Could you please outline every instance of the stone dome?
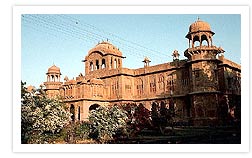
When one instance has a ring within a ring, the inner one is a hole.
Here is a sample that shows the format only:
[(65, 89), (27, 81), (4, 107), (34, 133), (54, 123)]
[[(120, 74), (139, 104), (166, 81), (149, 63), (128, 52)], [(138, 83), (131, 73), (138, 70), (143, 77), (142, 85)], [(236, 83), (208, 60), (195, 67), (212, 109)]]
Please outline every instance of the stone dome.
[(203, 21), (199, 19), (190, 25), (188, 35), (187, 33), (186, 38), (190, 39), (192, 38), (191, 36), (192, 34), (196, 34), (200, 32), (207, 32), (211, 34), (212, 35), (216, 34), (215, 33), (211, 31), (211, 29), (210, 25), (206, 22)]
[(189, 33), (197, 32), (202, 31), (208, 31), (212, 32), (211, 29), (210, 25), (206, 22), (202, 21), (199, 19), (197, 21), (190, 25), (189, 29)]
[(120, 57), (122, 57), (122, 52), (117, 48), (115, 46), (108, 42), (102, 41), (104, 42), (99, 43), (93, 48), (88, 52), (88, 57), (91, 53), (96, 52), (100, 52), (103, 56), (106, 55), (114, 55)]
[(59, 73), (60, 75), (60, 68), (54, 65), (49, 68), (48, 69), (48, 73)]
[(144, 62), (151, 62), (149, 58), (147, 57), (145, 57), (143, 61)]

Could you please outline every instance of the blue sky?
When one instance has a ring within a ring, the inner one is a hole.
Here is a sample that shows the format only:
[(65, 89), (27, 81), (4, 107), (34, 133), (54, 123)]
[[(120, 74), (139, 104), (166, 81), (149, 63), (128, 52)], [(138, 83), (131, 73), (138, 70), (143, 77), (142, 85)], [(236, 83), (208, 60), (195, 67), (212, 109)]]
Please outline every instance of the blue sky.
[(37, 87), (46, 80), (46, 73), (48, 68), (54, 64), (60, 68), (62, 73), (61, 82), (66, 75), (70, 79), (75, 77), (84, 72), (84, 63), (80, 62), (86, 57), (88, 51), (92, 48), (99, 42), (108, 40), (122, 51), (123, 55), (127, 57), (123, 61), (123, 67), (132, 68), (138, 68), (143, 67), (142, 61), (145, 56), (149, 57), (151, 61), (150, 65), (154, 65), (172, 61), (171, 53), (176, 49), (180, 52), (180, 59), (185, 59), (184, 52), (188, 47), (188, 40), (184, 37), (188, 32), (189, 26), (199, 18), (209, 23), (213, 32), (215, 32), (213, 39), (213, 45), (220, 46), (225, 50), (225, 57), (240, 64), (241, 52), (241, 22), (240, 15), (228, 14), (174, 14), (157, 14), (153, 15), (149, 14), (138, 15), (132, 14), (121, 15), (117, 14), (111, 15), (88, 14), (82, 15), (78, 15), (26, 14), (21, 16), (22, 20), (21, 39), (22, 44), (21, 53), (21, 79), (27, 82), (27, 85), (33, 85)]

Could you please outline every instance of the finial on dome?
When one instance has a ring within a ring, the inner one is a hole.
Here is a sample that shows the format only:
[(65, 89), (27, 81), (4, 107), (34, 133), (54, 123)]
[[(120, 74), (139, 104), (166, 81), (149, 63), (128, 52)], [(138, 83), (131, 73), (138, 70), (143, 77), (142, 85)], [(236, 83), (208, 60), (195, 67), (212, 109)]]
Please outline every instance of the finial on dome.
[(197, 18), (197, 21), (200, 21), (199, 15)]

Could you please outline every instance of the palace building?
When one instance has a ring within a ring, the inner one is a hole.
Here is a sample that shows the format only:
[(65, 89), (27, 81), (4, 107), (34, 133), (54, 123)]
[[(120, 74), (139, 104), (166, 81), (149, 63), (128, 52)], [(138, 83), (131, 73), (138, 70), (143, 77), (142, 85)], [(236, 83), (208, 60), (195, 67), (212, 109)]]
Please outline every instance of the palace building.
[(173, 103), (176, 113), (177, 120), (184, 121), (189, 121), (193, 124), (198, 125), (203, 125), (218, 120), (221, 107), (223, 102), (223, 98), (227, 98), (226, 103), (229, 109), (234, 109), (239, 110), (241, 105), (241, 66), (229, 60), (224, 57), (224, 50), (220, 47), (214, 46), (213, 37), (214, 33), (208, 23), (199, 19), (189, 26), (189, 31), (185, 36), (188, 40), (188, 48), (184, 51), (184, 55), (187, 59), (180, 60), (178, 51), (173, 51), (173, 61), (161, 64), (150, 66), (150, 60), (146, 57), (143, 61), (143, 67), (135, 69), (123, 68), (123, 54), (117, 47), (106, 41), (98, 44), (90, 50), (83, 61), (85, 66), (85, 73), (81, 74), (74, 79), (70, 80), (66, 76), (63, 83), (60, 79), (61, 75), (60, 68), (54, 65), (48, 69), (46, 82), (44, 82), (46, 94), (51, 97), (60, 95), (73, 115), (72, 120), (87, 120), (89, 111), (97, 106), (108, 106), (108, 105), (133, 103), (137, 106), (141, 103), (150, 110), (153, 103), (160, 105), (162, 101), (169, 108), (169, 103)]

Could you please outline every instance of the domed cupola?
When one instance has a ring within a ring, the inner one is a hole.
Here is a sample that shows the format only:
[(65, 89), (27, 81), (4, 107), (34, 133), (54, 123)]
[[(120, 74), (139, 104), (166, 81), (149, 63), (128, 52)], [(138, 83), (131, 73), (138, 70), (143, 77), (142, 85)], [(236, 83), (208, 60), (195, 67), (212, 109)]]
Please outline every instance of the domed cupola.
[(52, 66), (49, 68), (48, 67), (48, 72), (46, 73), (47, 77), (47, 82), (60, 82), (60, 74), (61, 76), (60, 68), (54, 65)]
[(48, 69), (48, 73), (59, 73), (60, 75), (60, 68), (54, 65), (49, 68)]
[(189, 33), (188, 34), (192, 33), (201, 32), (206, 32), (204, 31), (208, 32), (212, 32), (213, 34), (215, 33), (211, 31), (211, 29), (210, 25), (206, 22), (202, 21), (199, 19), (197, 21), (190, 25), (189, 29)]
[(88, 54), (85, 58), (84, 63), (85, 61), (85, 74), (87, 75), (90, 73), (95, 72), (108, 70), (113, 69), (121, 68), (122, 66), (122, 59), (126, 57), (124, 57), (122, 56), (122, 52), (116, 47), (112, 44), (107, 41), (102, 41), (104, 42), (99, 43), (93, 48), (90, 50), (89, 50)]
[(185, 50), (184, 55), (186, 57), (190, 60), (212, 59), (216, 59), (216, 55), (222, 53), (224, 53), (224, 50), (221, 48), (220, 47), (218, 48), (215, 46), (213, 44), (212, 36), (215, 34), (211, 29), (210, 25), (206, 22), (203, 21), (198, 18), (198, 20), (190, 25), (189, 27), (189, 31), (186, 36), (186, 37), (189, 41), (189, 48)]
[(88, 52), (88, 56), (92, 54), (93, 53), (99, 52), (100, 53), (104, 56), (107, 55), (112, 55), (120, 57), (122, 57), (122, 52), (117, 48), (115, 46), (108, 42), (102, 41), (104, 42), (99, 43), (93, 48)]
[(47, 80), (48, 81), (44, 82), (45, 87), (45, 91), (49, 98), (50, 97), (54, 97), (58, 95), (59, 95), (59, 87), (61, 86), (62, 82), (60, 82), (60, 77), (61, 75), (60, 68), (54, 65), (49, 68), (48, 69), (48, 70), (46, 74), (47, 78)]
[(199, 45), (201, 48), (203, 41), (206, 41), (207, 43), (207, 47), (212, 46), (212, 36), (215, 34), (211, 29), (210, 25), (206, 22), (203, 21), (198, 18), (198, 20), (190, 25), (188, 34), (186, 36), (189, 40), (189, 48), (194, 48), (195, 46), (195, 42), (198, 41), (200, 45)]

